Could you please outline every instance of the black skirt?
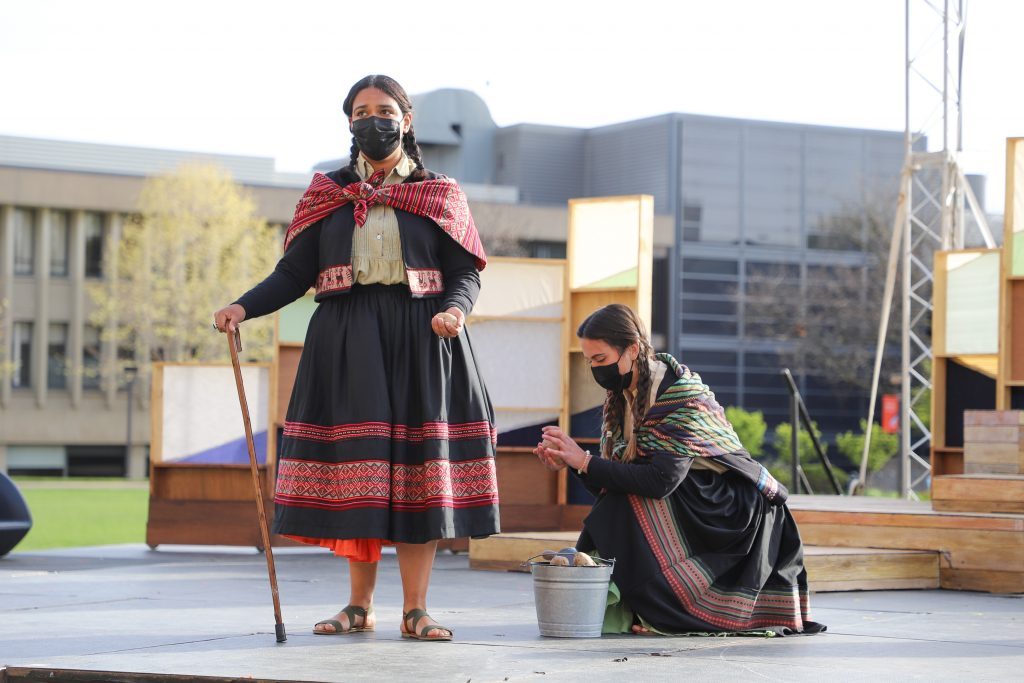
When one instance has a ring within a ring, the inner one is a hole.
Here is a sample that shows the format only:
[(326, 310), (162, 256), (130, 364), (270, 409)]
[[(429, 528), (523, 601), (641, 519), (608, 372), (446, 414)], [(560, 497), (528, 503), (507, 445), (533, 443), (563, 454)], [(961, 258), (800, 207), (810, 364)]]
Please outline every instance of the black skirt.
[(787, 507), (771, 505), (748, 480), (733, 473), (720, 474), (706, 469), (691, 469), (675, 491), (663, 500), (610, 492), (600, 497), (585, 521), (578, 547), (583, 551), (596, 550), (603, 558), (617, 558), (612, 577), (626, 603), (645, 620), (663, 633), (775, 629), (784, 632), (817, 633), (825, 627), (810, 620), (807, 580), (799, 531)]
[(277, 471), (275, 533), (314, 539), (377, 539), (394, 542), (421, 543), (437, 539), (490, 535), (499, 532), (497, 484), (494, 460), (496, 433), (493, 410), (475, 360), (468, 328), (455, 339), (441, 339), (432, 332), (430, 321), (439, 309), (438, 300), (412, 298), (406, 286), (356, 285), (350, 293), (321, 301), (310, 321), (286, 418)]

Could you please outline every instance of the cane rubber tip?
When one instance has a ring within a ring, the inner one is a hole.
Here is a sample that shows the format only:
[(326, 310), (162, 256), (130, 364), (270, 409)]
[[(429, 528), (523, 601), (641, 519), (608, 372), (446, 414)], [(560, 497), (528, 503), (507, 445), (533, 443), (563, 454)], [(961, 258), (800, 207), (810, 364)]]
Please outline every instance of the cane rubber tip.
[(276, 640), (279, 644), (287, 641), (287, 637), (284, 624), (276, 624), (275, 627), (276, 636)]

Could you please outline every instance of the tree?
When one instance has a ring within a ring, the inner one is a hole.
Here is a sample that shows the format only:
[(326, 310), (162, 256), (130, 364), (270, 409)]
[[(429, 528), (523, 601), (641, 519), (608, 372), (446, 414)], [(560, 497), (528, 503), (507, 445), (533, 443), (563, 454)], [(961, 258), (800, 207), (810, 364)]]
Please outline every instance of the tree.
[[(147, 180), (140, 194), (138, 214), (125, 223), (119, 242), (107, 246), (112, 272), (105, 282), (91, 286), (89, 292), (96, 306), (92, 319), (104, 328), (104, 339), (117, 343), (119, 365), (136, 364), (142, 377), (148, 376), (151, 361), (225, 361), (228, 357), (225, 338), (211, 328), (213, 312), (227, 304), (271, 271), (281, 251), (279, 237), (257, 213), (255, 201), (237, 185), (226, 171), (213, 165), (185, 164), (174, 171)], [(271, 318), (243, 323), (245, 360), (268, 360), (271, 355)], [(107, 368), (108, 379), (119, 368)]]
[(756, 458), (761, 456), (763, 451), (764, 438), (767, 430), (767, 426), (762, 411), (747, 411), (738, 407), (728, 407), (725, 412), (728, 420), (732, 425), (744, 447), (750, 455)]
[[(818, 458), (810, 434), (802, 427), (797, 434), (797, 446), (799, 461), (804, 473), (814, 492), (829, 494), (834, 492), (824, 466)], [(794, 489), (792, 482), (792, 454), (791, 445), (792, 425), (788, 422), (782, 422), (773, 430), (773, 445), (778, 459), (768, 467), (772, 475), (781, 482)], [(844, 486), (848, 476), (845, 472), (833, 466), (832, 471), (840, 486)], [(816, 423), (812, 422), (812, 427), (825, 455), (828, 450), (828, 444), (822, 442), (822, 435)]]
[[(868, 454), (868, 468), (869, 475), (882, 469), (897, 452), (899, 447), (899, 435), (884, 432), (879, 424), (872, 424), (871, 441)], [(838, 435), (836, 439), (836, 448), (849, 460), (854, 463), (860, 463), (863, 453), (867, 420), (860, 420), (861, 431), (857, 433), (850, 431)]]
[[(11, 341), (6, 337), (4, 325), (0, 324), (0, 383), (4, 383), (9, 382), (16, 368), (11, 356)], [(8, 299), (4, 298), (0, 300), (0, 322), (4, 319), (5, 312), (9, 306)]]

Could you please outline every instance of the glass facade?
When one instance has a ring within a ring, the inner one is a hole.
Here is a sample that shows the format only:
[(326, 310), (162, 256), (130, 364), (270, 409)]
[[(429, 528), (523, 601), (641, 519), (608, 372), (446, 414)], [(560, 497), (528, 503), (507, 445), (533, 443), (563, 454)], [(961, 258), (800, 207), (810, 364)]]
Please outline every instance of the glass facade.
[[(903, 155), (901, 136), (892, 133), (686, 116), (679, 117), (679, 171), (677, 227), (680, 231), (678, 301), (669, 309), (679, 319), (677, 350), (717, 393), (723, 404), (763, 411), (770, 426), (789, 418), (788, 390), (780, 372), (783, 367), (802, 368), (796, 353), (810, 323), (818, 326), (814, 337), (849, 339), (851, 321), (837, 318), (833, 311), (838, 298), (864, 297), (866, 276), (860, 255), (868, 238), (866, 212), (891, 212), (890, 203), (870, 208), (868, 204), (896, 186)], [(797, 383), (814, 418), (825, 431), (856, 429), (867, 408), (864, 389), (842, 386), (829, 378), (796, 372)]]

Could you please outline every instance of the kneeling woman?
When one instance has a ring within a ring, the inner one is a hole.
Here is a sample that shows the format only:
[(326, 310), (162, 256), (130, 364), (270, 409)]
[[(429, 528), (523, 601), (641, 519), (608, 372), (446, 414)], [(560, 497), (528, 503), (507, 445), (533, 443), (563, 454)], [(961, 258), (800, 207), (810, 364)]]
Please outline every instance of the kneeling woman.
[[(640, 318), (627, 306), (610, 305), (596, 311), (582, 323), (577, 334), (596, 381), (608, 391), (604, 410), (600, 457), (593, 457), (557, 428), (548, 427), (535, 453), (549, 469), (571, 468), (597, 499), (585, 523), (577, 548), (618, 560), (612, 576), (623, 601), (606, 619), (606, 631), (660, 632), (773, 630), (814, 633), (825, 627), (809, 620), (807, 581), (799, 532), (785, 503), (787, 490), (744, 450), (710, 388), (696, 374), (667, 354), (653, 354)], [(625, 611), (622, 627), (609, 629)]]

